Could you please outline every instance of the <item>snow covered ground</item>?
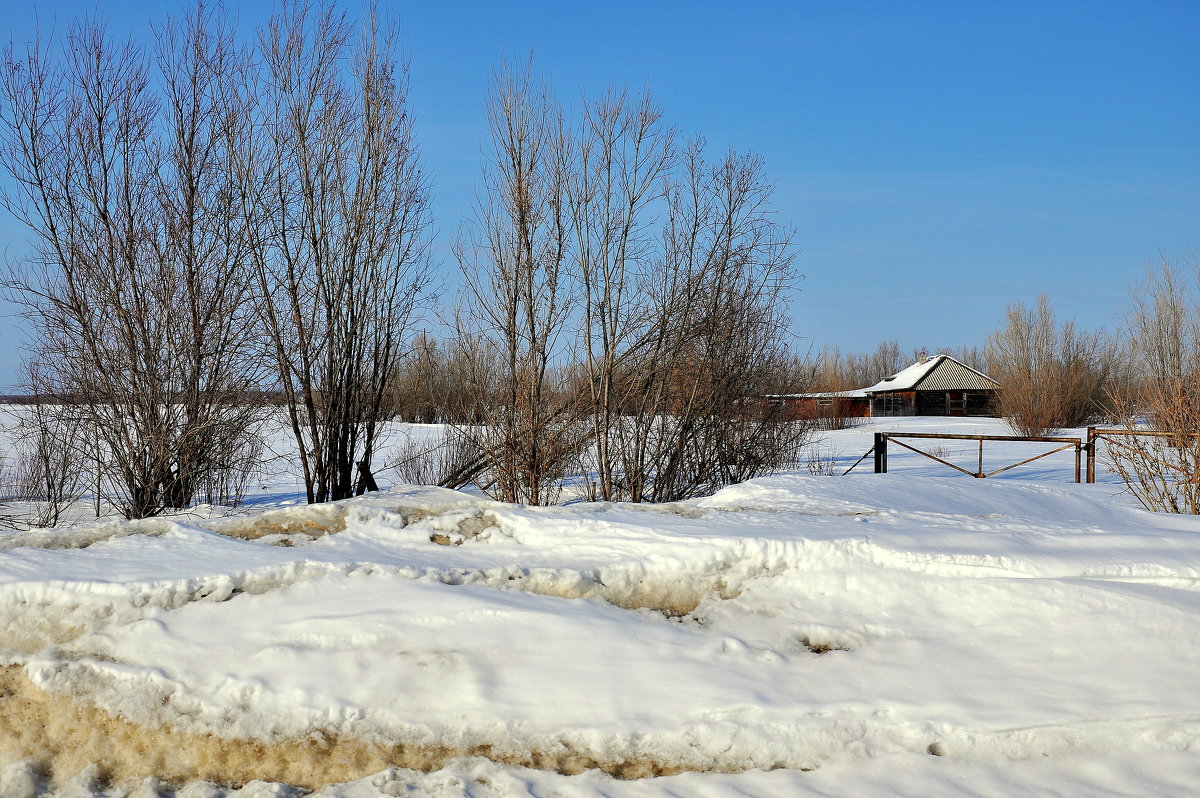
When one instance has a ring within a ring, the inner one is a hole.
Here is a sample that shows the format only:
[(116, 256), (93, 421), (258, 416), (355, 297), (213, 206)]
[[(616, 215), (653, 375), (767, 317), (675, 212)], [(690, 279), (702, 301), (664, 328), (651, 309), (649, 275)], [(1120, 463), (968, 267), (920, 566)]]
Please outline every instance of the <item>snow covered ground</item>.
[[(836, 476), (870, 447), (875, 429), (1004, 434), (992, 420), (895, 419), (828, 434), (800, 471), (727, 488), (709, 498), (667, 506), (576, 504), (543, 509), (499, 505), (472, 494), (406, 486), (329, 507), (281, 506), (295, 497), (269, 485), (250, 514), (216, 519), (162, 519), (0, 535), (0, 796), (73, 795), (286, 796), (563, 796), (1189, 795), (1200, 785), (1200, 519), (1146, 513), (1134, 507), (1104, 470), (1101, 485), (1075, 485), (1070, 451), (986, 480), (972, 479), (917, 455), (892, 451), (887, 475), (871, 474), (869, 459), (847, 476)], [(986, 471), (1036, 454), (1035, 444), (987, 444)], [(978, 450), (969, 440), (917, 444), (973, 469)]]

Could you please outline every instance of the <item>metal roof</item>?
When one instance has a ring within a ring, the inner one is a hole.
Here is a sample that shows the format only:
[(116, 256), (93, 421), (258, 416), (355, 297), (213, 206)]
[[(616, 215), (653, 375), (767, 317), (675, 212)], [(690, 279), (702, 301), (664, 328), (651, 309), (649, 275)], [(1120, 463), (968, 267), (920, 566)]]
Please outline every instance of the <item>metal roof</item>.
[(864, 389), (868, 393), (907, 390), (954, 391), (978, 391), (998, 389), (999, 385), (996, 381), (978, 371), (967, 366), (947, 355), (937, 355), (922, 363), (916, 363), (871, 387)]

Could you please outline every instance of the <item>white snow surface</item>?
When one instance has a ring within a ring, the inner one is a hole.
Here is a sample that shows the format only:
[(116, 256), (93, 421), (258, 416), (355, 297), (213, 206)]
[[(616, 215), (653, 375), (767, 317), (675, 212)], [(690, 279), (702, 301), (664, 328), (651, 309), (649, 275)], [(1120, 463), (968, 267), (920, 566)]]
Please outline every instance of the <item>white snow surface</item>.
[[(142, 726), (277, 743), (323, 732), (352, 738), (513, 752), (566, 747), (600, 761), (649, 760), (695, 772), (624, 782), (595, 770), (571, 776), (462, 757), (429, 774), (398, 768), (318, 790), (318, 796), (882, 795), (1193, 795), (1200, 780), (1200, 519), (1148, 513), (1134, 507), (1110, 485), (1071, 485), (1067, 453), (1025, 471), (1025, 478), (974, 480), (917, 457), (895, 458), (889, 475), (814, 476), (800, 471), (728, 487), (707, 498), (662, 507), (583, 503), (545, 509), (504, 505), (449, 490), (402, 486), (333, 507), (273, 510), (278, 533), (254, 541), (227, 536), (236, 519), (150, 521), (0, 536), (0, 613), (12, 628), (71, 627), (82, 632), (67, 640), (0, 641), (0, 664), (18, 664), (35, 684), (51, 693), (73, 695)], [(823, 445), (846, 467), (870, 446), (870, 425), (830, 435)], [(253, 782), (237, 790), (194, 781), (178, 796), (289, 795), (284, 786)], [(34, 794), (29, 764), (0, 761), (0, 795)], [(63, 794), (126, 794), (120, 786), (98, 787), (84, 775), (53, 788)], [(294, 533), (307, 517), (343, 529), (314, 538)], [(959, 421), (951, 431), (1001, 432), (992, 422)], [(894, 428), (932, 429), (901, 418)]]

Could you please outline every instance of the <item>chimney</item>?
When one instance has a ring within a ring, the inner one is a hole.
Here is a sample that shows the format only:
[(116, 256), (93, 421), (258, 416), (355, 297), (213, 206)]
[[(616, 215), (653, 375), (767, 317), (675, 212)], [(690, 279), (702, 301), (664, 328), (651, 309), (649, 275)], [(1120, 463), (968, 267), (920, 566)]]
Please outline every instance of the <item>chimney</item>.
[(921, 348), (918, 353), (918, 363), (922, 364), (926, 363), (927, 359), (927, 352), (925, 348)]

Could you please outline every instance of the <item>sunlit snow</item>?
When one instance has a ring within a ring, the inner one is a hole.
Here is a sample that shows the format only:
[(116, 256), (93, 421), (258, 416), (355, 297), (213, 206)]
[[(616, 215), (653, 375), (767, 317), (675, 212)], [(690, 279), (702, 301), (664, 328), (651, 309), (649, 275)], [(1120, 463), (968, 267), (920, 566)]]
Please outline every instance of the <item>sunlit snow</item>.
[[(1200, 784), (1200, 544), (1200, 520), (1138, 510), (1107, 474), (1099, 485), (1073, 485), (1070, 451), (988, 480), (971, 479), (915, 455), (894, 453), (889, 474), (872, 475), (869, 460), (845, 477), (809, 473), (843, 470), (872, 445), (870, 424), (826, 435), (810, 468), (723, 489), (709, 498), (661, 507), (578, 503), (548, 508), (508, 507), (469, 493), (401, 486), (329, 509), (297, 506), (226, 519), (167, 519), (0, 535), (0, 796), (64, 795), (289, 796), (302, 787), (323, 796), (713, 795), (1185, 795)], [(888, 429), (1004, 432), (996, 421), (888, 419)], [(1032, 455), (1013, 443), (984, 450), (998, 464)], [(976, 444), (953, 440), (940, 454), (972, 460)]]

